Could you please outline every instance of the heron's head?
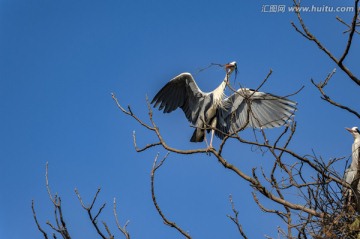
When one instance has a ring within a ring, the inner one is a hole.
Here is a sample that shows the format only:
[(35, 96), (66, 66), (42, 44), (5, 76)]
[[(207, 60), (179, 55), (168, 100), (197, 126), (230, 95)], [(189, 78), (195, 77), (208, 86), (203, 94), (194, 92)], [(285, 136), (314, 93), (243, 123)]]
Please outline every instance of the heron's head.
[(353, 136), (355, 138), (360, 138), (360, 132), (358, 128), (359, 127), (354, 127), (350, 128), (345, 128), (346, 130), (350, 132)]
[(225, 69), (227, 74), (230, 75), (234, 70), (236, 75), (237, 73), (237, 64), (234, 60), (233, 62), (231, 62), (227, 64), (225, 64)]

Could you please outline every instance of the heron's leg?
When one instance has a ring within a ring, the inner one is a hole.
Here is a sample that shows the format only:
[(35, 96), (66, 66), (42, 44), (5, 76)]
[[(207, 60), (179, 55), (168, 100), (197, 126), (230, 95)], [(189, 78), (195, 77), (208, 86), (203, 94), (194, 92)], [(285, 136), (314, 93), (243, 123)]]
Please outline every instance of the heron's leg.
[(214, 130), (216, 126), (217, 122), (216, 118), (214, 118), (214, 119), (211, 123), (211, 127), (212, 127), (211, 131), (211, 135), (209, 148), (213, 148), (212, 143), (214, 136), (215, 130)]
[(206, 137), (205, 135), (205, 141), (207, 146), (206, 150), (206, 154), (207, 156), (211, 156), (210, 152), (209, 151), (212, 147), (212, 146), (208, 144)]
[(213, 148), (212, 143), (214, 135), (215, 130), (213, 128), (211, 131), (211, 135), (209, 148)]
[(209, 148), (209, 146), (206, 135), (206, 131), (205, 134), (204, 138), (207, 148)]

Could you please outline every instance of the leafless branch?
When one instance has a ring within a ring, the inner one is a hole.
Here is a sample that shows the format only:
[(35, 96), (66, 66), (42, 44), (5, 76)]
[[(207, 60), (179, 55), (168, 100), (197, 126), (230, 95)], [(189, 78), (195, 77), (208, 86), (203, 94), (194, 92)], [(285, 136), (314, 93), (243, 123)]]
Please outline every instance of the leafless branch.
[(37, 218), (34, 206), (34, 200), (32, 200), (32, 204), (31, 206), (33, 214), (33, 217), (37, 226), (38, 230), (42, 233), (45, 239), (48, 239), (47, 233), (42, 229), (37, 219)]
[(154, 143), (150, 144), (148, 144), (142, 148), (138, 148), (136, 141), (136, 134), (134, 130), (133, 133), (133, 142), (135, 149), (137, 152), (141, 152), (145, 151), (150, 148), (161, 145), (161, 142)]
[(124, 226), (121, 226), (119, 222), (118, 215), (117, 217), (116, 204), (116, 200), (114, 197), (113, 207), (113, 211), (116, 222), (118, 228), (125, 237), (126, 239), (130, 239), (130, 235), (128, 231), (127, 230), (127, 225), (129, 224), (129, 220), (127, 221), (126, 222)]
[[(54, 232), (52, 237), (56, 238), (56, 234), (54, 233), (59, 233), (62, 237), (64, 239), (71, 239), (70, 235), (66, 226), (62, 211), (61, 198), (56, 195), (58, 194), (53, 195), (51, 192), (49, 183), (48, 174), (48, 162), (46, 163), (45, 172), (45, 182), (48, 195), (54, 207), (54, 213), (56, 224), (56, 226), (52, 225), (48, 220), (46, 223)], [(34, 201), (32, 201), (32, 207), (33, 215), (34, 219), (39, 231), (43, 234), (44, 238), (46, 239), (48, 238), (47, 234), (41, 227), (36, 217), (34, 206)]]
[(349, 32), (347, 44), (344, 51), (342, 56), (340, 58), (338, 64), (342, 65), (342, 64), (349, 52), (350, 48), (351, 47), (354, 34), (354, 33), (356, 29), (356, 21), (358, 17), (359, 12), (359, 8), (358, 6), (359, 0), (355, 0), (354, 13), (353, 19), (351, 25), (350, 31)]
[[(54, 206), (54, 212), (55, 222), (54, 224), (47, 220), (46, 224), (55, 232), (52, 234), (52, 238), (56, 239), (59, 233), (63, 239), (71, 239), (70, 235), (67, 229), (62, 210), (61, 198), (57, 194), (53, 195), (51, 193), (48, 176), (48, 163), (46, 163), (46, 175), (45, 173), (46, 181), (46, 189), (48, 194), (51, 201)], [(100, 229), (98, 223), (98, 219), (100, 215), (103, 211), (106, 205), (105, 203), (96, 211), (94, 211), (95, 204), (101, 189), (99, 188), (92, 199), (91, 203), (87, 206), (84, 202), (78, 190), (75, 187), (75, 193), (83, 209), (87, 212), (90, 219), (93, 227), (95, 228), (98, 235), (99, 236), (104, 239), (113, 239), (115, 238), (106, 222), (103, 221), (101, 222), (106, 232), (104, 234)], [(126, 239), (130, 239), (130, 235), (126, 228), (129, 222), (127, 221), (123, 228), (121, 227), (117, 216), (115, 198), (113, 211), (115, 218), (116, 223), (119, 229), (125, 237)], [(41, 227), (37, 219), (34, 206), (34, 202), (33, 200), (31, 206), (33, 214), (34, 219), (38, 229), (43, 235), (44, 239), (48, 239), (49, 237), (45, 230)]]
[[(337, 16), (336, 15), (336, 19), (341, 23), (348, 27), (348, 29), (343, 32), (343, 34), (347, 33), (351, 31), (351, 26), (344, 21), (344, 20)], [(359, 20), (356, 24), (356, 26), (359, 26), (360, 25), (359, 18), (359, 14), (358, 12), (358, 17), (357, 19)], [(360, 34), (360, 33), (359, 31), (355, 29), (355, 32), (359, 34)]]
[(174, 228), (181, 234), (185, 237), (189, 239), (191, 239), (191, 236), (177, 225), (176, 223), (169, 220), (167, 218), (163, 213), (158, 203), (157, 202), (155, 194), (155, 188), (154, 184), (155, 178), (155, 172), (161, 167), (168, 156), (168, 153), (158, 164), (157, 162), (159, 154), (155, 158), (151, 172), (151, 188), (152, 200), (155, 207), (157, 211), (163, 220), (164, 224), (170, 227)]
[[(132, 111), (130, 106), (128, 106), (128, 110), (126, 110), (119, 104), (118, 100), (113, 92), (111, 95), (113, 99), (118, 107), (123, 113), (132, 117), (133, 118), (144, 127), (148, 129), (149, 130), (154, 131), (155, 129), (144, 122), (137, 117)], [(150, 109), (149, 114), (151, 118), (152, 116), (152, 112)]]
[(109, 239), (114, 239), (114, 236), (111, 232), (107, 224), (105, 223), (107, 222), (102, 221), (102, 223), (105, 229), (108, 234), (109, 238), (108, 236)]
[(232, 209), (232, 213), (233, 211), (234, 216), (228, 215), (226, 216), (228, 217), (232, 220), (237, 227), (238, 230), (241, 236), (245, 239), (247, 239), (248, 238), (243, 230), (243, 229), (239, 221), (238, 217), (239, 211), (236, 210), (235, 205), (232, 198), (232, 194), (231, 196), (230, 194), (229, 199)]
[[(251, 95), (248, 96), (249, 98), (252, 97), (255, 92), (259, 91), (262, 86), (267, 82), (271, 75), (273, 71), (272, 70), (271, 68), (268, 73), (264, 79), (260, 84), (254, 91)], [(233, 92), (237, 94), (240, 94), (236, 89), (232, 87), (230, 83), (229, 84), (229, 81), (227, 85), (229, 89)]]
[(312, 84), (317, 88), (321, 95), (321, 98), (332, 105), (341, 109), (343, 109), (359, 118), (360, 120), (360, 114), (356, 111), (347, 106), (345, 106), (337, 102), (336, 102), (325, 93), (324, 89), (327, 85), (329, 82), (329, 81), (335, 73), (336, 72), (336, 68), (334, 68), (332, 72), (328, 74), (328, 75), (324, 81), (324, 82), (315, 83), (313, 79), (311, 79)]
[[(295, 7), (295, 12), (301, 27), (301, 29), (298, 28), (293, 22), (291, 23), (295, 30), (308, 40), (312, 41), (331, 59), (336, 63), (343, 72), (347, 74), (350, 79), (358, 85), (360, 85), (360, 81), (343, 63), (347, 56), (351, 46), (355, 30), (356, 30), (356, 20), (359, 14), (357, 10), (354, 11), (354, 16), (351, 25), (351, 27), (348, 39), (347, 44), (342, 55), (339, 59), (334, 56), (309, 30), (306, 26), (301, 16), (301, 14), (299, 10), (300, 8), (300, 1), (296, 0), (293, 0)], [(358, 9), (358, 4), (359, 0), (355, 0), (354, 3), (354, 9)]]
[(49, 184), (48, 175), (48, 162), (46, 162), (46, 171), (45, 175), (46, 183), (46, 187), (48, 194), (50, 198), (50, 199), (55, 206), (59, 206), (56, 202), (52, 195)]
[[(98, 223), (97, 219), (106, 205), (105, 203), (102, 205), (94, 217), (93, 214), (92, 210), (97, 198), (99, 193), (100, 193), (101, 189), (99, 188), (96, 193), (90, 205), (91, 206), (86, 206), (83, 201), (79, 192), (77, 188), (75, 188), (75, 194), (76, 194), (83, 209), (87, 211), (89, 217), (92, 224), (96, 230), (97, 232), (101, 237), (101, 238), (106, 239), (111, 238), (111, 234), (110, 237), (106, 237), (101, 231), (98, 225)], [(107, 226), (103, 223), (106, 230), (108, 230)]]

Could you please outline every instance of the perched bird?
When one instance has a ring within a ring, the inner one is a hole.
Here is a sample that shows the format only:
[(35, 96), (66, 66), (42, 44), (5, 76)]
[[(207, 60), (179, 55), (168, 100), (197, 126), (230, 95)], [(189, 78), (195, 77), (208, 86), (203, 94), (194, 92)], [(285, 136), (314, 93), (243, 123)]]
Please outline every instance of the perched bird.
[[(360, 194), (360, 187), (359, 183), (360, 175), (357, 170), (360, 170), (359, 166), (360, 154), (360, 132), (357, 126), (352, 128), (346, 128), (346, 130), (350, 132), (352, 135), (354, 139), (354, 141), (352, 145), (352, 158), (351, 163), (348, 169), (347, 168), (344, 175), (344, 179), (351, 187), (351, 189), (346, 189), (344, 190), (345, 196), (347, 202), (355, 201), (357, 207), (360, 207), (360, 201), (358, 204), (358, 198)], [(352, 198), (354, 197), (351, 195), (353, 195), (357, 198)], [(354, 191), (355, 193), (352, 192)]]
[(246, 127), (265, 128), (271, 128), (281, 126), (289, 120), (296, 110), (296, 103), (285, 98), (245, 88), (240, 88), (230, 96), (226, 98), (224, 92), (226, 87), (229, 83), (230, 76), (234, 71), (237, 72), (237, 65), (235, 61), (225, 65), (226, 74), (224, 79), (216, 89), (210, 92), (202, 92), (197, 85), (194, 79), (190, 73), (182, 73), (169, 81), (155, 96), (151, 102), (156, 109), (157, 107), (165, 113), (170, 113), (179, 107), (183, 110), (188, 121), (196, 128), (190, 140), (192, 142), (202, 142), (205, 137), (205, 130), (212, 131), (209, 147), (212, 147), (212, 143), (214, 134), (221, 139), (226, 135), (236, 133), (240, 130)]

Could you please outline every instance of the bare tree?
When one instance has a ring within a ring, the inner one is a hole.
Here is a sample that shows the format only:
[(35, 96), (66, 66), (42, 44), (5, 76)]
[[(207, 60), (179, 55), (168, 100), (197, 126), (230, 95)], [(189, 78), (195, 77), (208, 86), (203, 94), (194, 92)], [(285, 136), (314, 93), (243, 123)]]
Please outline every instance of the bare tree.
[[(219, 163), (250, 184), (253, 189), (253, 199), (264, 212), (277, 215), (285, 222), (286, 229), (279, 229), (280, 234), (286, 238), (357, 238), (359, 229), (358, 214), (355, 203), (344, 204), (343, 193), (344, 188), (351, 188), (343, 179), (343, 171), (337, 171), (337, 166), (345, 157), (326, 160), (313, 152), (304, 156), (290, 149), (289, 145), (296, 132), (296, 122), (286, 126), (275, 140), (270, 140), (265, 130), (254, 131), (255, 137), (250, 139), (244, 138), (238, 134), (244, 127), (231, 134), (227, 134), (220, 144), (219, 148), (203, 148), (188, 150), (182, 150), (171, 147), (164, 139), (161, 134), (160, 129), (154, 121), (151, 107), (148, 101), (149, 124), (142, 120), (133, 112), (129, 105), (127, 109), (123, 108), (114, 94), (112, 96), (120, 110), (125, 114), (131, 117), (148, 130), (156, 135), (158, 140), (141, 147), (137, 145), (135, 132), (133, 136), (134, 146), (137, 152), (142, 152), (154, 147), (161, 147), (170, 152), (186, 155), (191, 154), (210, 154), (216, 157)], [(293, 0), (295, 11), (300, 27), (292, 22), (294, 29), (307, 39), (313, 42), (347, 75), (349, 79), (359, 86), (360, 82), (359, 78), (345, 65), (345, 61), (350, 51), (356, 29), (359, 25), (358, 0), (354, 1), (354, 14), (351, 23), (347, 23), (338, 17), (337, 19), (348, 28), (343, 32), (349, 36), (341, 57), (334, 56), (314, 34), (310, 32), (301, 16), (300, 7), (300, 1)], [(231, 159), (223, 157), (222, 153), (225, 145), (229, 139), (236, 140), (241, 144), (246, 144), (258, 147), (260, 150), (267, 151), (271, 154), (274, 160), (271, 169), (259, 168), (254, 167), (251, 174), (247, 174), (240, 168), (231, 163)], [(347, 112), (359, 118), (360, 114), (351, 106), (347, 106), (335, 101), (325, 93), (325, 88), (337, 70), (333, 69), (323, 82), (316, 83), (311, 78), (311, 81), (318, 90), (322, 99), (330, 104)], [(231, 197), (230, 200), (234, 216), (228, 216), (235, 223), (242, 238), (247, 238), (237, 216), (238, 214)], [(259, 201), (258, 193), (277, 205), (281, 205), (282, 209), (267, 208)], [(271, 74), (271, 70), (258, 88), (259, 89)], [(295, 200), (287, 195), (299, 195), (299, 197)], [(229, 85), (229, 89), (235, 90)], [(206, 128), (212, 128), (208, 124)]]
[[(122, 113), (130, 117), (151, 134), (156, 135), (156, 140), (141, 147), (137, 146), (137, 138), (134, 131), (133, 136), (133, 143), (137, 152), (142, 152), (155, 147), (159, 147), (169, 152), (186, 156), (192, 154), (209, 154), (217, 159), (218, 163), (244, 181), (248, 183), (253, 190), (252, 195), (254, 201), (263, 212), (275, 215), (284, 221), (284, 228), (278, 228), (280, 238), (360, 238), (360, 216), (356, 209), (357, 202), (344, 203), (344, 188), (351, 190), (354, 189), (343, 180), (344, 171), (338, 171), (338, 164), (343, 164), (344, 157), (338, 158), (325, 159), (311, 151), (307, 156), (296, 152), (289, 147), (296, 135), (296, 121), (285, 125), (283, 131), (273, 139), (269, 137), (267, 131), (261, 130), (254, 130), (254, 136), (250, 138), (245, 138), (239, 134), (247, 125), (230, 134), (221, 131), (225, 136), (217, 149), (208, 147), (188, 150), (183, 150), (172, 147), (162, 136), (160, 129), (153, 119), (153, 111), (147, 98), (148, 113), (149, 117), (145, 120), (139, 118), (130, 106), (124, 108), (113, 93), (112, 98)], [(337, 68), (333, 69), (325, 78), (323, 82), (316, 83), (312, 78), (311, 81), (319, 92), (322, 99), (333, 106), (355, 117), (360, 118), (355, 106), (348, 106), (336, 101), (326, 94), (325, 89), (338, 68), (345, 73), (349, 80), (360, 86), (360, 79), (344, 64), (350, 52), (354, 37), (358, 34), (359, 19), (358, 0), (354, 1), (354, 14), (351, 22), (347, 23), (338, 17), (338, 21), (345, 26), (344, 34), (349, 35), (341, 56), (337, 57), (310, 31), (303, 19), (300, 10), (300, 1), (293, 0), (298, 23), (291, 23), (295, 30), (306, 39), (312, 42), (331, 60), (336, 64)], [(232, 163), (232, 159), (223, 157), (224, 147), (229, 139), (242, 144), (253, 146), (271, 155), (273, 160), (271, 168), (254, 167), (249, 174)], [(157, 201), (155, 186), (156, 173), (164, 164), (168, 154), (158, 163), (158, 154), (155, 158), (150, 177), (152, 200), (156, 210), (166, 226), (173, 228), (185, 238), (193, 238), (176, 223), (168, 218)], [(70, 238), (61, 208), (61, 200), (57, 195), (52, 196), (48, 182), (46, 168), (46, 188), (55, 209), (56, 224), (47, 223), (53, 231), (53, 238), (60, 234), (63, 238)], [(89, 206), (85, 205), (78, 191), (76, 193), (83, 209), (88, 213), (90, 221), (101, 238), (115, 238), (104, 221), (101, 229), (97, 219), (105, 207), (105, 203), (94, 213), (94, 207), (100, 188)], [(229, 199), (232, 214), (227, 216), (238, 230), (240, 237), (247, 238), (246, 229), (242, 227), (234, 201), (230, 195)], [(116, 210), (116, 204), (114, 199), (114, 214), (118, 228), (125, 238), (131, 238), (126, 228), (128, 222), (123, 227), (119, 225)], [(35, 221), (38, 228), (45, 238), (49, 236), (40, 225), (36, 216), (33, 202), (32, 207)], [(268, 201), (273, 203), (273, 208), (265, 207), (259, 196), (260, 194)], [(257, 90), (267, 81), (271, 74), (271, 70), (259, 86)], [(207, 129), (212, 129), (210, 125), (206, 125)], [(296, 199), (288, 195), (297, 195)], [(235, 92), (230, 84), (229, 88)]]
[[(57, 194), (53, 195), (50, 189), (48, 175), (48, 163), (46, 163), (46, 172), (45, 176), (46, 182), (46, 187), (48, 195), (54, 207), (55, 225), (48, 220), (46, 223), (52, 231), (51, 237), (48, 233), (40, 224), (37, 217), (33, 199), (31, 207), (32, 208), (33, 216), (38, 229), (42, 234), (45, 239), (52, 238), (56, 239), (59, 235), (64, 239), (72, 239), (66, 225), (61, 202), (61, 198)], [(106, 204), (102, 204), (100, 208), (96, 211), (94, 208), (97, 198), (101, 190), (99, 187), (89, 206), (85, 204), (78, 190), (75, 187), (75, 193), (78, 198), (80, 203), (82, 207), (87, 213), (91, 224), (95, 229), (99, 238), (106, 239), (115, 239), (114, 233), (113, 234), (105, 221), (101, 222), (103, 227), (101, 228), (98, 223), (98, 219)], [(113, 212), (117, 226), (119, 230), (125, 239), (130, 239), (130, 235), (127, 230), (128, 220), (123, 227), (120, 225), (116, 209), (116, 201), (114, 197)]]

